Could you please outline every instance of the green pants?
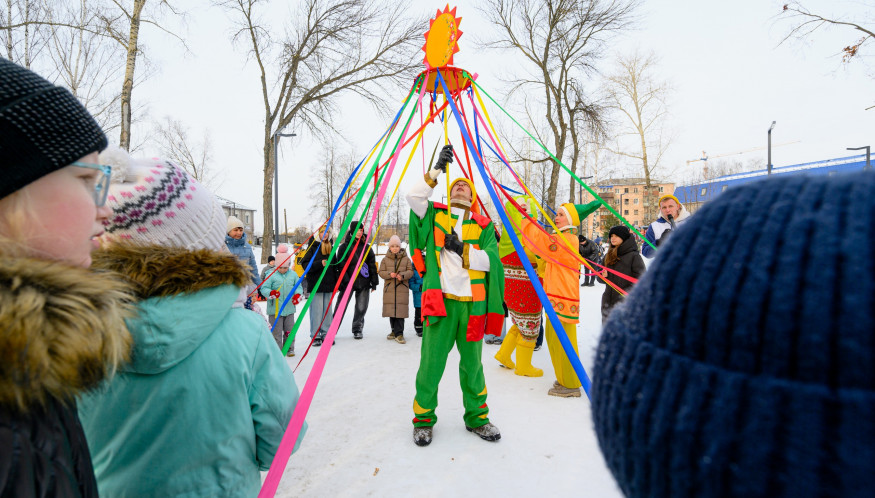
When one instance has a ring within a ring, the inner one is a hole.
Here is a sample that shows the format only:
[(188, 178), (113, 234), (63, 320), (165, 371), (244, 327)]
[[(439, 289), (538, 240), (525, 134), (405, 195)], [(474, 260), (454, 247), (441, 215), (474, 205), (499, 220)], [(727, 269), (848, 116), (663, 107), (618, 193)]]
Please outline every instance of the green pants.
[(413, 424), (418, 427), (433, 426), (438, 421), (435, 412), (438, 400), (438, 387), (446, 366), (448, 356), (455, 343), (460, 355), (459, 376), (465, 410), (464, 419), (466, 426), (474, 428), (484, 425), (489, 422), (488, 418), (487, 393), (481, 359), (482, 341), (468, 342), (466, 338), (468, 321), (472, 303), (445, 299), (447, 316), (439, 319), (436, 324), (425, 326), (421, 349), (421, 360), (416, 379), (416, 394), (413, 407), (414, 413)]

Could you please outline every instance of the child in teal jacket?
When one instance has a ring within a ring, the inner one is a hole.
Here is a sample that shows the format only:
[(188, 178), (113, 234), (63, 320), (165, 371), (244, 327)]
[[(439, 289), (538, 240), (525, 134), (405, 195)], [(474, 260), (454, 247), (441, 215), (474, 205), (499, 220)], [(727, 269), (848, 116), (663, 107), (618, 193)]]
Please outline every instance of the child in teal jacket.
[[(273, 328), (273, 336), (281, 350), (295, 324), (295, 315), (298, 298), (294, 298), (282, 306), (291, 292), (295, 289), (298, 277), (290, 268), (293, 259), (288, 250), (288, 246), (281, 244), (277, 250), (276, 263), (277, 261), (276, 271), (259, 287), (259, 292), (268, 299), (267, 308), (270, 323)], [(289, 357), (294, 357), (294, 341), (287, 352)], [(300, 290), (296, 290), (296, 295), (300, 297)]]
[[(251, 274), (238, 258), (224, 250), (224, 216), (213, 195), (181, 169), (168, 161), (143, 160), (118, 168), (124, 174), (110, 186), (108, 205), (116, 211), (105, 223), (104, 248), (94, 253), (92, 268), (132, 284), (137, 315), (125, 321), (134, 340), (130, 363), (122, 365), (112, 380), (79, 398), (79, 412), (93, 462), (100, 496), (118, 497), (217, 496), (257, 496), (261, 485), (261, 472), (269, 469), (300, 395), (294, 378), (261, 317), (243, 307), (241, 289), (251, 285)], [(167, 201), (153, 210), (137, 210), (161, 194)], [(304, 434), (303, 429), (295, 442), (298, 446)], [(173, 218), (174, 223), (152, 223)]]

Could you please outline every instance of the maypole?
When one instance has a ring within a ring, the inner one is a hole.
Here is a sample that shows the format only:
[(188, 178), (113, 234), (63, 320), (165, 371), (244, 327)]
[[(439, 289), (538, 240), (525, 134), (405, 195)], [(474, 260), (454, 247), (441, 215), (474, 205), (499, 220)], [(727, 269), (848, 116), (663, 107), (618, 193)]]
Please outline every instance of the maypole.
[[(489, 170), (483, 157), (483, 143), (507, 165), (503, 149), (480, 95), (480, 90), (498, 106), (494, 99), (465, 70), (452, 66), (453, 55), (459, 51), (458, 40), (462, 34), (456, 12), (447, 5), (443, 11), (438, 10), (425, 35), (426, 41), (423, 46), (425, 70), (416, 77), (404, 102), (388, 128), (347, 180), (325, 225), (327, 231), (331, 227), (339, 208), (350, 201), (351, 196), (341, 202), (356, 178), (366, 170), (365, 179), (373, 176), (374, 182), (369, 194), (367, 182), (358, 189), (348, 215), (340, 224), (338, 239), (342, 239), (350, 228), (351, 220), (366, 197), (366, 206), (380, 205), (392, 183), (394, 170), (404, 148), (414, 142), (391, 196), (394, 199), (416, 151), (421, 147), (425, 129), (436, 119), (441, 119), (444, 145), (451, 145), (449, 123), (452, 114), (459, 128), (463, 146), (461, 152), (468, 167), (466, 172), (458, 152), (454, 150), (454, 156), (464, 176), (473, 182), (474, 178), (471, 157), (503, 223), (512, 226), (498, 192), (510, 201), (515, 208), (520, 208), (507, 191), (514, 191), (499, 183)], [(259, 498), (273, 498), (298, 437), (328, 357), (342, 315), (335, 315), (309, 375), (259, 494)], [(591, 383), (535, 272), (527, 258), (520, 258), (563, 348), (589, 397)], [(350, 267), (358, 269), (363, 264), (366, 251), (361, 251), (356, 262), (352, 261), (351, 254), (358, 252), (348, 247), (345, 254), (337, 255), (333, 252), (328, 258), (328, 265), (344, 264), (344, 271)], [(379, 209), (372, 209), (367, 230), (369, 240), (382, 223), (379, 219)], [(345, 308), (352, 291), (353, 278), (341, 292), (339, 308)], [(300, 313), (305, 314), (327, 270), (326, 266)], [(524, 254), (523, 243), (513, 230), (508, 230), (514, 249)], [(574, 179), (586, 188), (621, 220), (628, 223), (569, 170)], [(287, 351), (302, 321), (298, 320), (282, 352)], [(400, 132), (385, 161), (383, 157), (393, 135), (399, 128)], [(472, 111), (465, 115), (463, 95), (467, 91)], [(411, 123), (418, 109), (421, 125), (411, 132)], [(447, 181), (447, 212), (451, 213), (451, 183)], [(512, 170), (514, 177), (526, 194), (533, 197), (530, 190)], [(427, 94), (431, 99), (426, 117), (421, 101)], [(496, 148), (491, 147), (486, 139), (481, 143), (481, 126)], [(472, 135), (466, 116), (471, 115), (476, 135)], [(332, 296), (340, 290), (339, 281), (333, 289)], [(286, 306), (296, 287), (281, 305)], [(480, 110), (475, 106), (473, 95), (480, 102)], [(375, 152), (376, 156), (370, 168), (366, 168)], [(412, 102), (411, 111), (405, 117), (405, 111)], [(423, 149), (423, 171), (427, 170)], [(312, 259), (304, 273), (311, 271)], [(436, 101), (443, 94), (442, 106)], [(485, 208), (478, 196), (478, 200), (486, 216)], [(569, 247), (564, 249), (577, 253), (575, 248)], [(364, 217), (358, 226), (364, 228)], [(583, 265), (592, 269), (584, 259)]]

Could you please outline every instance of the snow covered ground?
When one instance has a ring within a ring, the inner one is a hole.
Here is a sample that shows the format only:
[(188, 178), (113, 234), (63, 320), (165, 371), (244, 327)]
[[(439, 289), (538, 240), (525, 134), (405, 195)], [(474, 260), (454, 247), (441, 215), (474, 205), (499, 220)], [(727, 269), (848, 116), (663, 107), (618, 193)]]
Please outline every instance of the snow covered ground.
[[(433, 444), (421, 448), (412, 443), (412, 401), (415, 393), (414, 382), (419, 361), (421, 340), (415, 335), (412, 318), (405, 321), (405, 346), (386, 339), (390, 320), (381, 317), (382, 285), (371, 297), (364, 329), (364, 340), (354, 340), (351, 334), (351, 307), (337, 336), (307, 417), (309, 430), (299, 451), (292, 455), (277, 492), (278, 497), (373, 496), (566, 496), (617, 497), (622, 496), (603, 460), (592, 425), (588, 398), (558, 398), (546, 395), (555, 378), (546, 346), (534, 353), (533, 364), (546, 372), (542, 378), (523, 378), (504, 368), (493, 358), (499, 346), (483, 344), (483, 358), (491, 420), (501, 430), (502, 438), (498, 443), (486, 442), (465, 430), (458, 376), (458, 352), (452, 350), (440, 388)], [(578, 346), (584, 366), (589, 374), (600, 329), (600, 298), (604, 286), (581, 287), (581, 323), (578, 327)], [(309, 316), (296, 316), (303, 321), (295, 342), (296, 357), (286, 359), (291, 369), (297, 365), (309, 343)], [(301, 390), (318, 351), (313, 347), (294, 375)]]

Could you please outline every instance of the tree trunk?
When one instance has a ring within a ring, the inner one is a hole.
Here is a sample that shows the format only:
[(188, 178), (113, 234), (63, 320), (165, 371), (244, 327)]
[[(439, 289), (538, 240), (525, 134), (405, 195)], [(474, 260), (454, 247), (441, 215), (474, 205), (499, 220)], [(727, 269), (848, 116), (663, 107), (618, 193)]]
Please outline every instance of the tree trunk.
[(261, 263), (267, 263), (267, 259), (272, 254), (273, 234), (273, 184), (275, 163), (272, 152), (273, 150), (273, 138), (270, 133), (271, 129), (271, 125), (269, 123), (265, 125), (265, 135), (263, 152), (264, 156), (263, 160), (265, 165), (264, 171), (263, 194), (263, 210), (264, 216)]
[(125, 73), (120, 101), (121, 105), (120, 146), (126, 150), (130, 150), (131, 129), (131, 104), (134, 74), (138, 49), (138, 37), (140, 25), (141, 12), (147, 0), (134, 0), (134, 7), (130, 22), (130, 33), (127, 48), (127, 57)]

